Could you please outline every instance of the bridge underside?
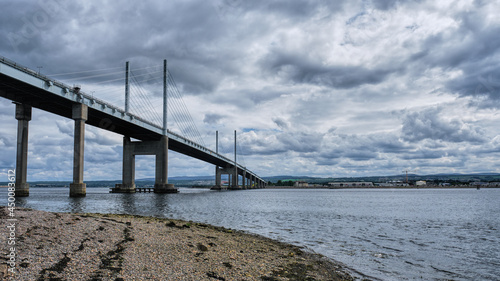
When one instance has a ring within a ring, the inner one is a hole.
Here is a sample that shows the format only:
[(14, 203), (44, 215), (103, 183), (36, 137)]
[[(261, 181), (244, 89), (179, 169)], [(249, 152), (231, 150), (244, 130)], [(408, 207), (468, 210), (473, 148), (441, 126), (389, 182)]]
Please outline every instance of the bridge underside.
[[(37, 74), (33, 71), (2, 59), (0, 63), (0, 96), (13, 101), (16, 105), (16, 118), (18, 122), (18, 154), (16, 167), (19, 176), (16, 185), (20, 189), (16, 196), (29, 196), (29, 186), (26, 182), (27, 152), (28, 125), (31, 118), (31, 108), (37, 108), (61, 116), (75, 120), (74, 172), (73, 181), (70, 192), (70, 196), (85, 196), (86, 190), (83, 181), (83, 156), (84, 128), (86, 124), (107, 130), (124, 136), (124, 140), (132, 138), (138, 140), (133, 142), (126, 148), (124, 143), (124, 182), (122, 187), (127, 188), (134, 186), (133, 182), (130, 178), (130, 173), (126, 174), (126, 170), (132, 169), (130, 165), (125, 163), (127, 157), (144, 154), (153, 154), (157, 156), (157, 185), (167, 189), (167, 161), (168, 149), (210, 163), (227, 171), (232, 170), (233, 186), (238, 186), (238, 175), (243, 176), (243, 187), (249, 181), (251, 186), (263, 186), (264, 182), (252, 173), (247, 173), (245, 169), (224, 157), (175, 134), (168, 132), (166, 137), (160, 127), (111, 105), (79, 92), (79, 89), (75, 89)], [(144, 152), (139, 151), (144, 145), (149, 146), (150, 151)], [(131, 154), (126, 154), (125, 150), (129, 149), (133, 147)], [(162, 142), (168, 145), (162, 146)]]

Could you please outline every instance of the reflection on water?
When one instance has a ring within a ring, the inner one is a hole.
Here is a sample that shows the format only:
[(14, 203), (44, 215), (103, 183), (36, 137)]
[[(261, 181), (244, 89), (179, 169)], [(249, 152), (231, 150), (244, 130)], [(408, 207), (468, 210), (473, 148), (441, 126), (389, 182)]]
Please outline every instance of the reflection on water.
[(83, 213), (86, 208), (85, 207), (85, 198), (81, 197), (76, 197), (74, 198), (70, 197), (69, 199), (68, 197), (69, 203), (69, 207), (72, 213)]
[[(66, 212), (121, 213), (191, 220), (248, 231), (303, 246), (339, 261), (367, 275), (384, 280), (416, 279), (497, 280), (500, 275), (500, 189), (439, 189), (399, 190), (395, 189), (315, 190), (256, 190), (225, 192), (216, 192), (203, 189), (181, 189), (179, 194), (138, 193), (134, 194), (110, 194), (108, 188), (87, 188), (87, 196), (83, 198), (70, 198), (68, 188), (30, 188), (30, 197), (16, 199), (17, 206), (49, 211)], [(0, 189), (0, 202), (5, 205), (7, 201), (7, 189)]]

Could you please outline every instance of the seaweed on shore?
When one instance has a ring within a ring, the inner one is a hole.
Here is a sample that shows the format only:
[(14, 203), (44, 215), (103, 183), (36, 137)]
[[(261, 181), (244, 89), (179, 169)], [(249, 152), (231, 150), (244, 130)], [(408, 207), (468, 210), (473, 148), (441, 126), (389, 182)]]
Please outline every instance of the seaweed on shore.
[[(64, 254), (64, 257), (57, 262), (56, 264), (49, 268), (42, 269), (40, 272), (40, 277), (39, 275), (38, 281), (49, 280), (57, 281), (58, 280), (63, 280), (63, 279), (55, 277), (55, 274), (52, 272), (62, 273), (68, 264), (71, 260), (67, 255), (68, 254)], [(48, 277), (44, 275), (48, 273)]]
[(125, 248), (124, 244), (135, 240), (130, 234), (130, 228), (126, 227), (123, 231), (124, 239), (119, 242), (115, 244), (116, 248), (107, 252), (106, 254), (100, 256), (101, 261), (101, 265), (99, 266), (100, 270), (95, 273), (89, 280), (101, 280), (102, 274), (103, 274), (102, 270), (108, 270), (112, 272), (114, 276), (118, 275), (122, 270), (123, 263), (124, 259), (123, 254)]

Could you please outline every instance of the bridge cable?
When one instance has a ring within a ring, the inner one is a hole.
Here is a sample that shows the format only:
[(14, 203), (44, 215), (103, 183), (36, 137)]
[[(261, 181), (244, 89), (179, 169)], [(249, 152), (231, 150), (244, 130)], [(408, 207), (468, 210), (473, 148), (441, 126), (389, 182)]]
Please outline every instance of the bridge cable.
[[(161, 124), (159, 125), (163, 126), (162, 121), (163, 123), (162, 118), (160, 118), (157, 113), (155, 116), (154, 112), (156, 112), (153, 105), (151, 104), (147, 95), (143, 90), (141, 86), (138, 83), (132, 71), (130, 72), (133, 83), (130, 84), (137, 94), (138, 95), (131, 95), (131, 99), (133, 96), (135, 101), (136, 100), (138, 105), (140, 102), (139, 106), (143, 107), (142, 113), (138, 114), (139, 117), (143, 113), (144, 114), (148, 116), (148, 119), (154, 123)], [(135, 103), (131, 103), (136, 110), (140, 111), (140, 108), (135, 106), (137, 104)]]
[(132, 91), (130, 97), (130, 101), (131, 111), (135, 112), (136, 115), (146, 119), (158, 125), (158, 126), (162, 126), (162, 122), (158, 115), (153, 114), (154, 110), (145, 102), (141, 88), (133, 83), (130, 83)]
[(156, 124), (161, 124), (159, 116), (154, 114), (154, 108), (152, 105), (148, 104), (148, 100), (145, 96), (145, 94), (140, 86), (139, 86), (134, 82), (130, 84), (132, 89), (135, 94), (131, 95), (131, 105), (134, 110), (138, 116), (142, 115), (148, 119), (152, 122)]
[(171, 84), (173, 87), (173, 93), (178, 95), (180, 106), (187, 119), (189, 126), (200, 145), (206, 146), (192, 117), (185, 103), (184, 102), (182, 95), (178, 88), (176, 83), (171, 73), (169, 71), (168, 73), (168, 77), (170, 77)]
[[(59, 73), (53, 74), (48, 74), (45, 76), (65, 76), (69, 75), (86, 73), (104, 71), (118, 69), (123, 69), (123, 66), (119, 66), (119, 67), (106, 68), (102, 69), (97, 69), (89, 70), (74, 72)], [(161, 66), (160, 65), (157, 65), (153, 66), (147, 67), (136, 69), (137, 70), (142, 70), (157, 67)], [(123, 70), (122, 72), (124, 73), (125, 71)]]
[(179, 102), (179, 98), (176, 94), (175, 90), (171, 91), (170, 90), (171, 96), (171, 98), (169, 103), (172, 110), (170, 111), (174, 118), (178, 119), (178, 124), (183, 132), (183, 134), (190, 138), (193, 141), (197, 141), (197, 138), (192, 128), (193, 127), (188, 124), (190, 123), (187, 118), (188, 114), (186, 114), (182, 108), (181, 104)]

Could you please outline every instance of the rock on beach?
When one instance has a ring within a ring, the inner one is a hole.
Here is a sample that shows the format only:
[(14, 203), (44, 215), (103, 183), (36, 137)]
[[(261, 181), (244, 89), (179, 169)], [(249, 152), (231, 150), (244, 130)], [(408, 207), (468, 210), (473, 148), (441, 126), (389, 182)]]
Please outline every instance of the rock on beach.
[(0, 279), (7, 280), (213, 280), (354, 280), (342, 266), (322, 256), (305, 251), (298, 247), (273, 240), (260, 236), (205, 224), (168, 219), (127, 215), (55, 213), (26, 209), (16, 209), (15, 250), (16, 257), (15, 274), (8, 272), (8, 256), (10, 247), (7, 240), (9, 233), (7, 227), (8, 211), (6, 207), (0, 207), (0, 216), (2, 223), (0, 242), (1, 257), (0, 270)]

